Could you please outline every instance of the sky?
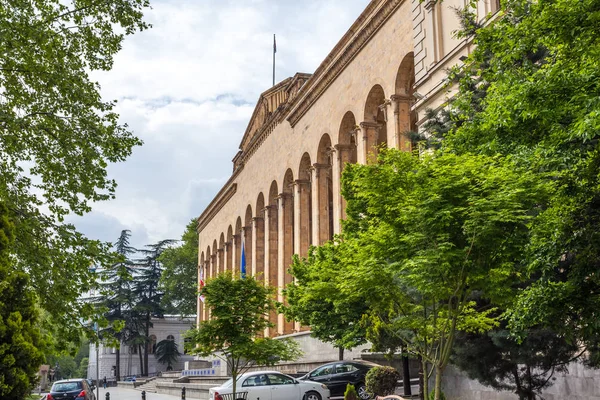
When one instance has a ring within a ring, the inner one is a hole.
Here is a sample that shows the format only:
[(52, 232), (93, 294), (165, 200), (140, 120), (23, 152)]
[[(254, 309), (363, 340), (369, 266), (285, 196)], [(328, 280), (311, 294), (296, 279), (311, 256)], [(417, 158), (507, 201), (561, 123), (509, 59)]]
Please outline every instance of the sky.
[(90, 238), (114, 242), (124, 228), (132, 231), (131, 244), (139, 248), (163, 239), (179, 239), (190, 220), (198, 217), (231, 175), (233, 166), (232, 162), (260, 94), (272, 85), (273, 33), (277, 34), (276, 82), (300, 72), (313, 72), (368, 4), (368, 0), (155, 0), (144, 18), (154, 26), (149, 30), (127, 37), (111, 71), (92, 75), (101, 85), (103, 99), (119, 101), (116, 110), (134, 133), (145, 142), (125, 162), (109, 166), (108, 173), (118, 184), (115, 200), (95, 204), (91, 213), (70, 219), (80, 231)]

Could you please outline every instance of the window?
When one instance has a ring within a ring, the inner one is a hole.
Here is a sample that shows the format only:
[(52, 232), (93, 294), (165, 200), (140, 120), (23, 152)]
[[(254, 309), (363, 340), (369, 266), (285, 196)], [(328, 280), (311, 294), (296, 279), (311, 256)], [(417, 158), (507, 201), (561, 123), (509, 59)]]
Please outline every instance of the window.
[(331, 365), (325, 365), (327, 366), (323, 366), (310, 373), (309, 377), (315, 377), (328, 375), (332, 373), (333, 366)]
[(134, 345), (129, 347), (129, 354), (137, 354), (137, 345)]
[(173, 335), (168, 335), (166, 339), (172, 341), (174, 341), (175, 340)]
[(256, 375), (248, 378), (244, 381), (242, 385), (243, 387), (262, 386), (266, 386), (267, 384), (267, 379), (265, 375)]
[(184, 349), (183, 353), (186, 354), (188, 354), (188, 350), (191, 344), (191, 338), (186, 337), (185, 339), (184, 337)]
[(336, 367), (336, 374), (345, 373), (350, 373), (358, 370), (358, 368), (352, 364), (347, 364), (343, 363), (345, 364), (337, 364)]
[(294, 384), (294, 379), (290, 377), (284, 375), (278, 374), (267, 374), (267, 375), (270, 385), (279, 385)]

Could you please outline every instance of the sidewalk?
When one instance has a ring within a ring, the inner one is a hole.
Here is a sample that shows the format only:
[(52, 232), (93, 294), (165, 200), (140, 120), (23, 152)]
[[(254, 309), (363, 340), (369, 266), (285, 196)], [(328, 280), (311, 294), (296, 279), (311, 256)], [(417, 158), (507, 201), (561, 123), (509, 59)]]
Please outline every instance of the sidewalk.
[[(100, 386), (99, 392), (99, 396), (96, 400), (106, 400), (106, 392), (110, 393), (110, 400), (140, 400), (142, 399), (140, 390), (131, 389), (127, 388), (111, 387), (104, 389)], [(163, 394), (151, 393), (146, 393), (146, 400), (179, 400), (182, 398), (179, 396), (175, 396)]]

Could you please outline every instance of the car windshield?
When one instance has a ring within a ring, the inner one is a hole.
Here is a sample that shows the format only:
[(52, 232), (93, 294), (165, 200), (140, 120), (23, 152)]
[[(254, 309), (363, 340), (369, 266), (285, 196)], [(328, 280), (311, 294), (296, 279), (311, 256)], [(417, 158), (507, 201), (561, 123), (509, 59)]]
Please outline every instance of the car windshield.
[(64, 382), (60, 383), (55, 383), (52, 388), (52, 392), (64, 392), (73, 391), (81, 389), (81, 382)]

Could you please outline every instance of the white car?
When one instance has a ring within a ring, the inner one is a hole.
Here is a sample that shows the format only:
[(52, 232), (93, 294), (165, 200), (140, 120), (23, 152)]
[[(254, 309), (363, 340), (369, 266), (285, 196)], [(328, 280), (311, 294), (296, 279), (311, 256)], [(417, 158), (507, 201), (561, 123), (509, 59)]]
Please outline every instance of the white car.
[[(329, 400), (330, 396), (330, 392), (326, 385), (317, 382), (307, 381), (301, 381), (276, 371), (256, 371), (243, 374), (238, 377), (236, 387), (236, 393), (240, 393), (239, 399), (250, 400)], [(230, 379), (219, 387), (214, 387), (209, 390), (209, 400), (238, 400), (231, 397), (233, 390), (233, 379)], [(246, 398), (242, 393), (247, 392)]]

